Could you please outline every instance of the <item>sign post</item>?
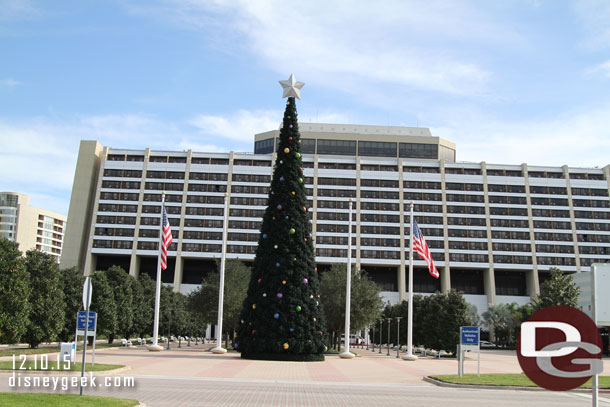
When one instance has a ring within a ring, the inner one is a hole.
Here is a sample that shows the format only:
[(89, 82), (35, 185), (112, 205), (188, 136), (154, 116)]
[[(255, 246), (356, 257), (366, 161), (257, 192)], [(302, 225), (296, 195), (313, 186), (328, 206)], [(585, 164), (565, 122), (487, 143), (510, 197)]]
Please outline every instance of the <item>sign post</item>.
[[(610, 267), (606, 264), (596, 264), (592, 264), (592, 318), (596, 325), (602, 325), (610, 323), (610, 301), (607, 295), (601, 293), (606, 293), (610, 285)], [(598, 407), (599, 380), (597, 372), (592, 378), (592, 407)], [(602, 356), (604, 351), (602, 348)]]
[[(85, 319), (88, 320), (89, 313), (89, 309), (92, 293), (92, 286), (91, 279), (88, 275), (85, 279), (83, 290), (83, 304), (85, 308)], [(89, 324), (85, 322), (84, 331), (83, 349), (82, 362), (81, 372), (80, 395), (83, 395), (83, 391), (82, 384), (85, 370), (86, 354), (86, 350), (88, 335), (88, 328)]]
[(478, 358), (477, 369), (477, 374), (480, 378), (480, 327), (476, 326), (462, 326), (460, 329), (460, 343), (458, 346), (458, 373), (460, 377), (463, 375), (464, 369), (464, 353), (469, 350), (477, 351)]
[[(610, 296), (604, 294), (610, 290), (610, 265), (606, 264), (595, 263), (591, 265), (591, 272), (584, 272), (573, 275), (574, 282), (580, 289), (580, 293), (578, 301), (578, 308), (590, 317), (597, 326), (605, 326), (610, 325)], [(598, 374), (592, 375), (592, 406), (598, 407)]]

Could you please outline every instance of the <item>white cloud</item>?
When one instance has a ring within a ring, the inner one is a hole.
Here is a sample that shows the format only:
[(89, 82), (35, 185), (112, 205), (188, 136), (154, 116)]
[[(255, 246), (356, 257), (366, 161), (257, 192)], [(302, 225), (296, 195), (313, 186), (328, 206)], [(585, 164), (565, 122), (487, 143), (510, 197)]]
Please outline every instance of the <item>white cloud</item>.
[(599, 74), (608, 78), (610, 78), (610, 60), (608, 60), (591, 68), (586, 71), (586, 74), (590, 75), (594, 75)]
[(244, 0), (238, 1), (167, 0), (159, 5), (130, 5), (129, 11), (168, 20), (179, 26), (205, 31), (206, 39), (220, 42), (228, 52), (247, 54), (282, 75), (292, 72), (324, 87), (329, 87), (366, 98), (366, 89), (361, 83), (397, 86), (391, 91), (398, 92), (403, 87), (453, 94), (486, 94), (492, 73), (471, 55), (462, 55), (460, 51), (464, 43), (495, 47), (510, 48), (527, 46), (526, 41), (511, 27), (480, 9), (476, 9), (463, 2), (429, 1), (424, 3), (415, 1), (353, 2), (329, 2), (325, 1), (289, 2), (277, 0), (259, 1)]
[(603, 106), (585, 111), (573, 112), (554, 119), (532, 122), (513, 122), (486, 120), (469, 120), (465, 117), (460, 121), (446, 127), (431, 129), (432, 134), (456, 142), (458, 160), (504, 164), (521, 164), (558, 166), (565, 165), (572, 167), (602, 167), (610, 164), (608, 153), (610, 149), (610, 103)]
[(149, 132), (155, 127), (148, 118), (139, 118), (134, 116), (116, 117), (103, 116), (99, 117), (92, 116), (73, 119), (61, 122), (52, 122), (45, 117), (22, 122), (9, 121), (0, 119), (0, 142), (3, 146), (0, 156), (0, 171), (3, 175), (2, 189), (24, 193), (31, 196), (31, 205), (67, 214), (80, 140), (87, 139), (97, 139), (103, 145), (113, 145), (125, 148), (142, 148), (154, 145), (158, 134)]
[(0, 143), (3, 147), (0, 153), (0, 173), (4, 175), (0, 189), (28, 194), (31, 198), (31, 205), (67, 214), (80, 140), (96, 140), (104, 146), (138, 149), (150, 148), (160, 150), (191, 150), (203, 152), (253, 151), (253, 134), (278, 128), (282, 115), (280, 111), (240, 111), (216, 116), (201, 115), (188, 122), (167, 123), (149, 115), (135, 114), (91, 116), (76, 117), (57, 122), (41, 117), (18, 123), (0, 118)]
[(188, 123), (197, 128), (201, 134), (215, 138), (219, 137), (225, 139), (248, 142), (252, 142), (254, 134), (279, 128), (282, 116), (282, 112), (274, 110), (257, 110), (253, 111), (239, 110), (237, 112), (227, 115), (199, 115), (190, 120)]
[(5, 87), (12, 88), (17, 86), (22, 85), (22, 83), (14, 79), (10, 78), (5, 78), (7, 79), (0, 79), (0, 87)]

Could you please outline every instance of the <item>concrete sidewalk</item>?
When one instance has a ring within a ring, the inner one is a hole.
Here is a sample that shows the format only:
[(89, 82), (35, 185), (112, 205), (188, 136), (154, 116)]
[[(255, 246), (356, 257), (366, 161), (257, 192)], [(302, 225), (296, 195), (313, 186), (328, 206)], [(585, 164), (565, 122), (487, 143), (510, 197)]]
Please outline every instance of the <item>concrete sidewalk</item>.
[[(448, 374), (457, 374), (458, 364), (456, 360), (448, 358), (420, 357), (417, 361), (408, 362), (396, 357), (396, 351), (391, 351), (388, 357), (386, 347), (381, 352), (355, 348), (350, 349), (358, 356), (353, 359), (342, 359), (337, 355), (327, 355), (324, 362), (289, 362), (250, 360), (241, 359), (240, 354), (236, 352), (219, 355), (212, 354), (209, 350), (216, 345), (208, 344), (187, 347), (185, 342), (180, 349), (177, 343), (172, 343), (170, 351), (150, 352), (145, 346), (108, 348), (96, 354), (95, 363), (120, 364), (126, 365), (127, 369), (122, 369), (120, 373), (126, 375), (159, 376), (293, 382), (357, 383), (394, 384), (422, 384), (424, 376)], [(482, 350), (481, 355), (481, 373), (518, 373), (522, 371), (517, 359), (515, 351), (505, 350)], [(476, 352), (469, 352), (465, 361), (465, 373), (477, 373)], [(610, 375), (610, 361), (606, 357), (604, 365), (604, 375)], [(91, 362), (91, 356), (88, 351), (87, 361)]]
[[(395, 350), (387, 357), (387, 349), (383, 349), (381, 354), (363, 349), (351, 349), (358, 356), (350, 360), (341, 359), (338, 355), (327, 355), (325, 362), (296, 362), (258, 361), (241, 359), (239, 353), (228, 353), (224, 355), (215, 355), (208, 351), (212, 344), (178, 348), (173, 344), (171, 350), (158, 353), (148, 351), (143, 347), (122, 348), (110, 349), (96, 356), (96, 362), (128, 365), (129, 369), (120, 373), (128, 375), (175, 376), (201, 378), (249, 379), (276, 381), (359, 383), (410, 384), (421, 384), (424, 376), (439, 374), (457, 374), (457, 363), (455, 359), (423, 357), (414, 362), (408, 362), (396, 357)], [(481, 373), (519, 373), (521, 370), (514, 351), (485, 350), (481, 354)], [(476, 353), (466, 358), (465, 373), (476, 373), (477, 367)]]

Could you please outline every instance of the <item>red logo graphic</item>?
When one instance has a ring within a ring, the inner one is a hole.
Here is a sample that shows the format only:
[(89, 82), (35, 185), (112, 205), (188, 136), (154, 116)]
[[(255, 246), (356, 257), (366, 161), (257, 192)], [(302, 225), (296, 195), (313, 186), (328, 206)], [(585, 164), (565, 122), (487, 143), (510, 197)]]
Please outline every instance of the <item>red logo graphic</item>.
[(517, 345), (517, 354), (520, 365), (527, 377), (538, 385), (549, 390), (560, 391), (570, 390), (581, 385), (591, 378), (593, 374), (598, 374), (603, 370), (602, 353), (602, 341), (597, 326), (587, 315), (578, 309), (566, 306), (551, 306), (534, 313), (522, 326)]

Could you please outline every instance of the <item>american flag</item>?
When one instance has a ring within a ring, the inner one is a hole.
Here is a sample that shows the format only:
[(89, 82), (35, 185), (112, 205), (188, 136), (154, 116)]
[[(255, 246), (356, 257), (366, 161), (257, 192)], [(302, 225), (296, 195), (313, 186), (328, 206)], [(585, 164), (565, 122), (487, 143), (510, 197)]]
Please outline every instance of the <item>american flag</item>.
[(433, 260), (432, 255), (422, 233), (414, 218), (413, 223), (413, 247), (420, 257), (422, 259), (426, 261), (428, 265), (429, 272), (434, 278), (439, 278), (439, 273), (434, 264)]
[(167, 251), (169, 247), (173, 241), (170, 224), (169, 224), (166, 211), (163, 204), (163, 222), (162, 226), (161, 247), (161, 256), (160, 260), (161, 264), (161, 267), (164, 271), (167, 267)]

